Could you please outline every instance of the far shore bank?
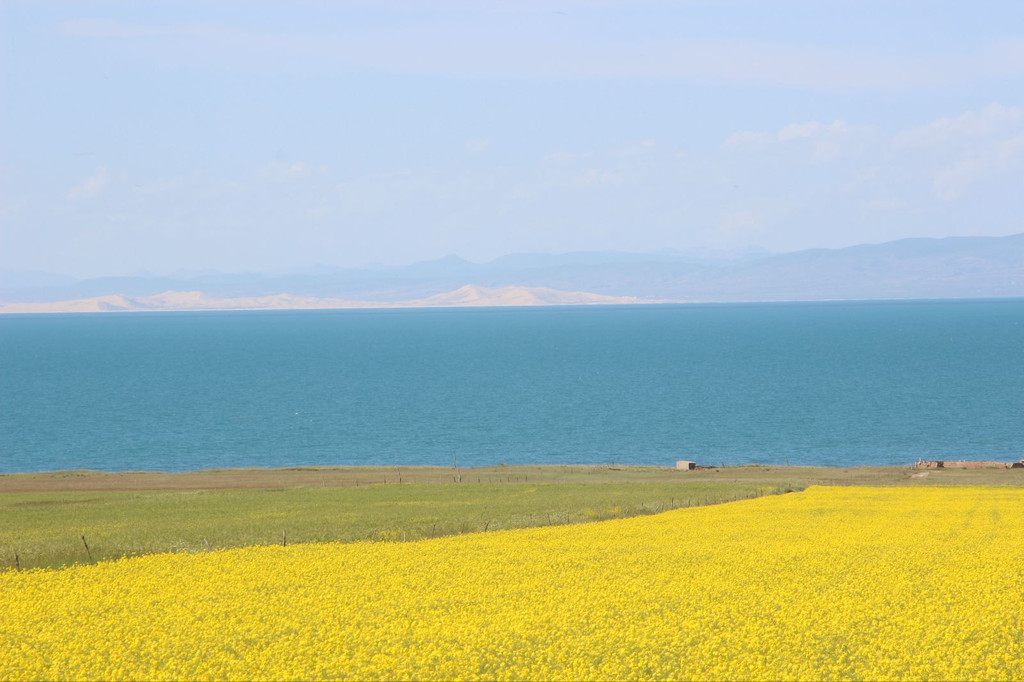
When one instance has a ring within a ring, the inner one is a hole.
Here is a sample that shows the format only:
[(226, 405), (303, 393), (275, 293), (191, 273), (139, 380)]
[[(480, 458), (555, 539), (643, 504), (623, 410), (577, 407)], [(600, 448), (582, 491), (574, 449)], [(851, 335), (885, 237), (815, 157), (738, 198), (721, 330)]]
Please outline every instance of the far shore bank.
[(416, 483), (446, 484), (505, 483), (552, 484), (569, 483), (695, 483), (699, 482), (785, 484), (800, 486), (823, 485), (1024, 485), (1024, 469), (946, 469), (916, 470), (912, 466), (856, 467), (754, 465), (703, 468), (689, 471), (667, 467), (620, 465), (505, 465), (469, 468), (429, 466), (302, 466), (278, 468), (223, 468), (180, 472), (138, 471), (115, 472), (84, 470), (0, 474), (0, 493), (13, 492), (192, 490), (322, 487), (350, 487), (383, 484)]

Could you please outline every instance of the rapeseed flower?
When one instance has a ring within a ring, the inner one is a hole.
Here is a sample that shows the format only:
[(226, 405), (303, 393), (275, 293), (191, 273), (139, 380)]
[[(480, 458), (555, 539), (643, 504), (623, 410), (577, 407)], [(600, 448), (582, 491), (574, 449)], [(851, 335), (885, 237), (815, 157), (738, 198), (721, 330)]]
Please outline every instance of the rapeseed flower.
[(1009, 488), (812, 488), (804, 492), (584, 525), (511, 530), (406, 543), (397, 542), (256, 547), (199, 554), (154, 555), (66, 569), (0, 573), (0, 679), (306, 679), (310, 678), (463, 679), (1024, 679), (1024, 490)]

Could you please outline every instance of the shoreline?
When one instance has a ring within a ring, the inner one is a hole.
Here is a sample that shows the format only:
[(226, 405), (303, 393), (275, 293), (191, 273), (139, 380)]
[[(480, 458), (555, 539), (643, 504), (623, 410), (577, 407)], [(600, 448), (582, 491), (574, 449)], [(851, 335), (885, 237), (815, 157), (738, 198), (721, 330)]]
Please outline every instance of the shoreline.
[(597, 465), (572, 464), (506, 465), (483, 467), (417, 466), (304, 466), (273, 468), (218, 468), (178, 472), (74, 470), (0, 473), (0, 493), (63, 492), (121, 492), (144, 491), (274, 489), (313, 487), (335, 488), (385, 484), (472, 484), (483, 483), (534, 484), (747, 482), (770, 484), (823, 485), (1024, 485), (1024, 468), (915, 469), (912, 464), (898, 466), (831, 467), (821, 466), (747, 465), (686, 470), (669, 467), (611, 464)]

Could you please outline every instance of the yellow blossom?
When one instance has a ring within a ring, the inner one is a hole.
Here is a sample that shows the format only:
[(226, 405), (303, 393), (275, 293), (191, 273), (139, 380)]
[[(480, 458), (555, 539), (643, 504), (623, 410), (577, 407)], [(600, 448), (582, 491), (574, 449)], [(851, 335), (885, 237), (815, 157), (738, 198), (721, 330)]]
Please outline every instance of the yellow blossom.
[(0, 679), (306, 679), (310, 678), (461, 679), (1024, 679), (1024, 490), (1009, 488), (815, 488), (804, 492), (584, 525), (511, 530), (422, 541), (257, 547), (200, 554), (164, 554), (65, 569), (0, 573)]

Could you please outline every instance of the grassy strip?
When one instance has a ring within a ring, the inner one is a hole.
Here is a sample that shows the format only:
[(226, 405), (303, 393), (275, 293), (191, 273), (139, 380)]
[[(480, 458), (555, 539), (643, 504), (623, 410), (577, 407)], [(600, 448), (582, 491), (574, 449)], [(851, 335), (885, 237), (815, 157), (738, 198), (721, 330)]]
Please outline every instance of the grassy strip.
[(700, 483), (518, 484), (433, 485), (429, 484), (378, 485), (342, 488), (311, 488), (121, 492), (10, 493), (0, 496), (0, 567), (13, 568), (17, 562), (21, 568), (51, 567), (113, 559), (128, 555), (173, 551), (195, 552), (250, 545), (335, 541), (408, 541), (437, 536), (542, 525), (576, 523), (659, 512), (671, 508), (711, 504), (789, 490), (768, 484)]
[(654, 467), (587, 467), (547, 466), (462, 469), (427, 467), (339, 467), (220, 470), (177, 473), (143, 472), (64, 472), (0, 475), (0, 569), (62, 566), (138, 554), (173, 551), (197, 552), (249, 545), (327, 541), (408, 541), (445, 535), (552, 524), (577, 523), (651, 513), (677, 507), (710, 504), (818, 485), (1024, 485), (1024, 470), (937, 470), (918, 472), (908, 468), (737, 467), (686, 472)]

